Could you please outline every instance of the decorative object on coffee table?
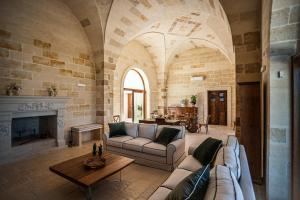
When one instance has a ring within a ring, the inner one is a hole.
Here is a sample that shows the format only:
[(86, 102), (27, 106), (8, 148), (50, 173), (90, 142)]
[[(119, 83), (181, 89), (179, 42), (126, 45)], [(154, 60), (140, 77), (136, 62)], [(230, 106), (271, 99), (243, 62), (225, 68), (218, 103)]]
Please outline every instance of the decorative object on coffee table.
[(103, 151), (103, 146), (100, 144), (98, 148), (98, 154), (100, 158), (101, 158)]
[(22, 87), (17, 85), (16, 83), (14, 83), (10, 84), (7, 88), (6, 93), (8, 96), (14, 96), (12, 95), (16, 96), (19, 96), (22, 89)]
[(97, 152), (97, 146), (95, 142), (93, 145), (93, 151), (92, 152), (93, 156), (96, 156)]
[(85, 167), (91, 169), (96, 169), (101, 168), (105, 166), (105, 159), (101, 159), (101, 157), (100, 157), (95, 156), (91, 157), (85, 160), (84, 163)]

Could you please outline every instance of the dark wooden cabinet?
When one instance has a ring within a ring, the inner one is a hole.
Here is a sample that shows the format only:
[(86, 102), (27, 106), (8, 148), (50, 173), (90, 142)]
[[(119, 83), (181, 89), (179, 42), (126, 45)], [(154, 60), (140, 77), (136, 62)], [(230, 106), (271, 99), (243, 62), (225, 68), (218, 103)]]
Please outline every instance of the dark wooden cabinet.
[(177, 106), (179, 107), (168, 107), (167, 110), (168, 115), (174, 116), (175, 119), (180, 119), (185, 117), (186, 118), (197, 118), (198, 112), (198, 108), (196, 107), (181, 107)]

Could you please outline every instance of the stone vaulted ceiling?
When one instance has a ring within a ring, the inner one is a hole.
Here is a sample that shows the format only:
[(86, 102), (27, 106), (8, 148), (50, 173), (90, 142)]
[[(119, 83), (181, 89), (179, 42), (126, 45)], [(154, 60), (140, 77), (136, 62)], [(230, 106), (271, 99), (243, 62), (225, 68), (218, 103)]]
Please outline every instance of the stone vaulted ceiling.
[(136, 40), (143, 44), (152, 56), (154, 62), (160, 70), (159, 71), (164, 72), (164, 69), (174, 56), (186, 50), (205, 46), (218, 49), (233, 63), (234, 61), (234, 53), (230, 26), (223, 8), (218, 0), (114, 0), (111, 8), (106, 27), (105, 40), (105, 60), (111, 63), (115, 63), (125, 45), (132, 40)]

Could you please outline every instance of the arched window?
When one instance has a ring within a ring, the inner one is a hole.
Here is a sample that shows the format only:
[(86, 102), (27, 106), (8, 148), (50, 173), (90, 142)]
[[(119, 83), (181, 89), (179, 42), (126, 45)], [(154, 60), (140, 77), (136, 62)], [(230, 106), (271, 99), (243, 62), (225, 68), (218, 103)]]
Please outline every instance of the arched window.
[(135, 70), (129, 70), (126, 75), (124, 82), (124, 88), (132, 89), (143, 90), (145, 89), (143, 80), (140, 74)]
[(124, 82), (123, 89), (124, 87), (124, 113), (125, 121), (134, 122), (139, 122), (139, 120), (144, 119), (145, 114), (146, 96), (145, 86), (144, 81), (142, 77), (139, 73), (139, 72), (133, 69), (128, 71), (125, 77)]

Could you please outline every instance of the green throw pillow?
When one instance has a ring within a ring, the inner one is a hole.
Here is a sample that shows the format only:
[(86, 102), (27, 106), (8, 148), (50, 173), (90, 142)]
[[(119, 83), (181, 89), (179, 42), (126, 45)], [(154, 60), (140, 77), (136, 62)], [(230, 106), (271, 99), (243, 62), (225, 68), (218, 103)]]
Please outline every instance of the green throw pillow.
[(222, 145), (222, 141), (220, 140), (209, 137), (203, 142), (194, 150), (193, 157), (197, 159), (202, 165), (206, 165), (211, 164), (214, 160), (218, 151), (221, 147)]
[(209, 181), (210, 173), (210, 169), (209, 165), (207, 165), (196, 171), (191, 174), (181, 181), (167, 197), (166, 200), (203, 200), (205, 196)]
[(122, 136), (127, 135), (125, 126), (125, 122), (120, 122), (118, 123), (108, 123), (109, 127), (109, 137), (111, 137)]
[(166, 146), (171, 142), (172, 142), (175, 137), (177, 136), (180, 131), (179, 129), (173, 128), (164, 127), (157, 138), (156, 138), (155, 142)]

